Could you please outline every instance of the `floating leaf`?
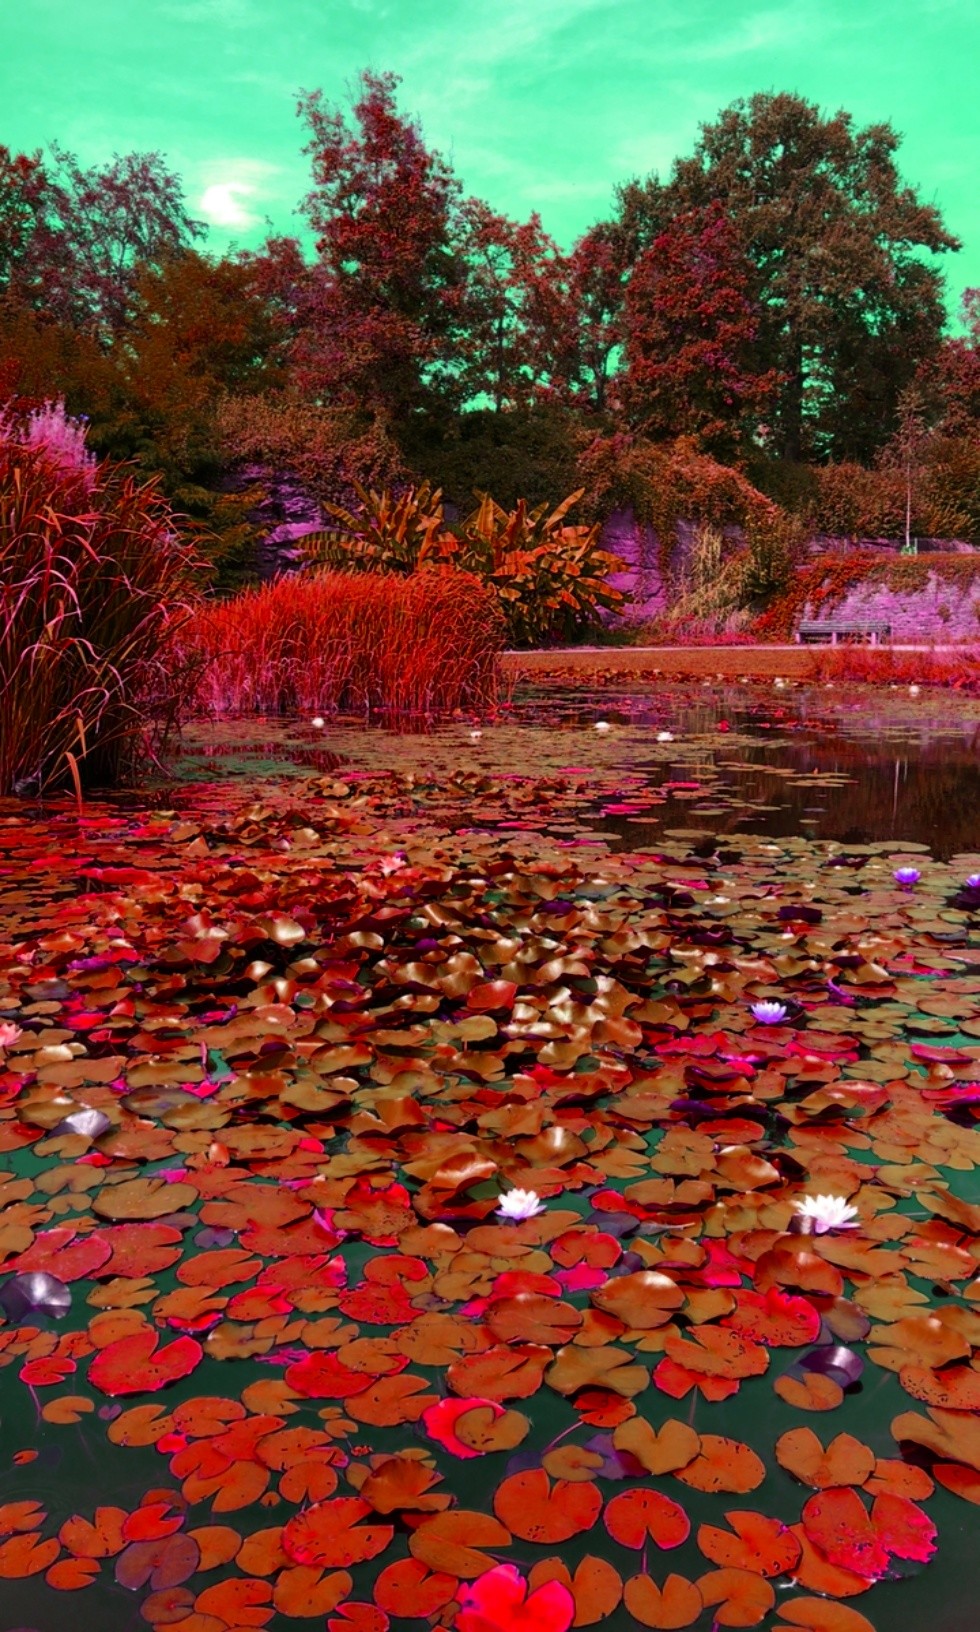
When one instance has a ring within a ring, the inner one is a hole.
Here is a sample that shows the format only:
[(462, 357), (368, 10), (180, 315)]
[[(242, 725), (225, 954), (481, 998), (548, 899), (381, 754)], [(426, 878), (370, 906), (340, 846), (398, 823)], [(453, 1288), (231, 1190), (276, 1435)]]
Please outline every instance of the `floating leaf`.
[(494, 1516), (474, 1511), (461, 1509), (440, 1514), (419, 1524), (410, 1537), (409, 1544), (412, 1555), (435, 1572), (467, 1580), (473, 1579), (485, 1573), (491, 1566), (484, 1549), (499, 1549), (510, 1545), (511, 1533)]
[(662, 1550), (680, 1546), (690, 1534), (690, 1521), (682, 1507), (659, 1491), (651, 1489), (635, 1489), (614, 1496), (606, 1505), (604, 1516), (605, 1525), (611, 1536), (623, 1546), (639, 1549), (651, 1538)]
[(282, 1546), (288, 1557), (298, 1563), (332, 1569), (345, 1568), (375, 1557), (389, 1545), (394, 1533), (392, 1526), (359, 1523), (371, 1514), (370, 1504), (357, 1497), (338, 1497), (316, 1503), (296, 1514), (282, 1529)]
[(785, 1432), (776, 1442), (775, 1453), (779, 1464), (804, 1483), (819, 1489), (841, 1486), (863, 1486), (874, 1470), (876, 1459), (873, 1451), (849, 1434), (839, 1434), (829, 1442), (825, 1450), (816, 1434), (806, 1427)]
[(700, 1526), (697, 1537), (699, 1549), (713, 1562), (721, 1567), (752, 1571), (767, 1576), (777, 1576), (790, 1573), (800, 1557), (800, 1543), (786, 1527), (778, 1521), (754, 1512), (727, 1511), (725, 1517), (731, 1532), (706, 1524)]
[(522, 1540), (553, 1544), (564, 1541), (593, 1527), (602, 1509), (602, 1499), (597, 1486), (588, 1482), (570, 1482), (559, 1478), (553, 1485), (543, 1468), (511, 1475), (498, 1486), (493, 1499), (494, 1512), (511, 1532)]
[(760, 1458), (746, 1444), (721, 1436), (702, 1433), (699, 1455), (683, 1468), (675, 1471), (674, 1476), (690, 1487), (705, 1492), (726, 1492), (744, 1494), (758, 1487), (765, 1479), (765, 1468)]
[(704, 1604), (700, 1591), (694, 1583), (676, 1574), (669, 1574), (662, 1584), (655, 1583), (649, 1575), (638, 1574), (625, 1581), (624, 1600), (628, 1612), (640, 1625), (660, 1629), (682, 1629), (693, 1625), (701, 1615)]

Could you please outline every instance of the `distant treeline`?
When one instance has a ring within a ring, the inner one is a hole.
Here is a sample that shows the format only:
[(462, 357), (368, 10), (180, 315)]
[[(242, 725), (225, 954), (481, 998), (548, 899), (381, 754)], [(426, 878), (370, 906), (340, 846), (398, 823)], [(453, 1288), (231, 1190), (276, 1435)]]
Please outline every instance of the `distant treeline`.
[(0, 401), (20, 412), (61, 397), (69, 414), (87, 416), (90, 448), (162, 474), (164, 490), (227, 584), (249, 574), (254, 492), (229, 491), (228, 473), (246, 460), (294, 468), (319, 496), (347, 503), (354, 482), (399, 488), (428, 479), (463, 509), (484, 489), (502, 504), (552, 502), (581, 485), (583, 520), (624, 503), (664, 525), (681, 513), (719, 525), (759, 512), (832, 534), (980, 536), (980, 290), (965, 293), (966, 338), (947, 335), (940, 257), (959, 248), (934, 206), (922, 202), (897, 170), (898, 137), (886, 122), (858, 130), (844, 111), (829, 118), (795, 94), (761, 94), (725, 109), (666, 178), (630, 179), (614, 188), (612, 211), (563, 253), (534, 214), (518, 223), (471, 196), (396, 103), (397, 77), (365, 72), (351, 112), (329, 107), (319, 91), (299, 99), (313, 181), (301, 207), (317, 238), (312, 260), (293, 236), (271, 236), (261, 249), (211, 258), (199, 245), (207, 229), (187, 214), (181, 182), (158, 153), (128, 155), (89, 170), (55, 144), (50, 159), (0, 149)]

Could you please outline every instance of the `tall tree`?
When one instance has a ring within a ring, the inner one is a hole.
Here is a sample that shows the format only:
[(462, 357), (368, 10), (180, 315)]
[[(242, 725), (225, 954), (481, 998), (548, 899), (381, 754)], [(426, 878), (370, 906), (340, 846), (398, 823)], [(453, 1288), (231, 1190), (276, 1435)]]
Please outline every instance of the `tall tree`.
[(311, 331), (306, 345), (305, 388), (320, 401), (375, 409), (394, 417), (458, 398), (454, 352), (464, 294), (465, 268), (451, 231), (462, 189), (443, 159), (427, 149), (418, 126), (400, 115), (395, 104), (398, 75), (364, 72), (360, 94), (353, 108), (357, 128), (350, 129), (342, 112), (325, 106), (321, 90), (302, 95), (297, 109), (309, 128), (313, 186), (302, 206), (317, 236), (317, 274), (309, 310)]
[(784, 378), (770, 415), (777, 451), (786, 457), (869, 458), (894, 427), (899, 396), (923, 358), (939, 347), (944, 321), (942, 275), (920, 255), (960, 248), (934, 207), (923, 203), (900, 178), (894, 158), (900, 139), (886, 122), (856, 130), (846, 111), (824, 119), (818, 108), (797, 95), (765, 93), (730, 105), (713, 124), (704, 125), (693, 156), (677, 161), (667, 184), (654, 177), (619, 188), (618, 218), (643, 248), (680, 212), (720, 201), (739, 234), (752, 270), (752, 297), (760, 309), (759, 360)]
[(465, 297), (461, 310), (459, 351), (461, 396), (464, 404), (480, 396), (488, 397), (497, 413), (507, 408), (526, 407), (549, 377), (552, 358), (552, 334), (563, 261), (558, 245), (545, 233), (537, 211), (524, 223), (514, 222), (475, 197), (464, 200), (456, 224), (457, 241), (466, 265)]
[(682, 212), (642, 251), (629, 279), (625, 307), (626, 374), (621, 394), (631, 427), (656, 440), (689, 435), (704, 449), (722, 458), (732, 458), (759, 427), (759, 419), (778, 387), (779, 375), (760, 366), (755, 344), (761, 321), (751, 293), (752, 278), (739, 235), (719, 202)]
[(12, 296), (58, 322), (87, 333), (107, 348), (125, 329), (132, 315), (135, 287), (141, 267), (156, 267), (206, 232), (206, 224), (186, 215), (182, 185), (159, 153), (116, 155), (110, 164), (83, 170), (75, 156), (51, 143), (56, 168), (44, 168), (40, 154), (12, 159), (7, 149), (0, 149), (0, 281)]
[(43, 225), (51, 188), (40, 150), (31, 155), (16, 154), (0, 143), (0, 297), (28, 302), (37, 292), (38, 267), (33, 263), (32, 256), (37, 254), (37, 236)]
[(635, 251), (629, 236), (617, 222), (600, 222), (586, 231), (575, 243), (569, 255), (557, 261), (542, 295), (538, 345), (549, 384), (537, 394), (591, 414), (614, 412), (621, 407), (618, 390), (622, 358), (625, 289)]

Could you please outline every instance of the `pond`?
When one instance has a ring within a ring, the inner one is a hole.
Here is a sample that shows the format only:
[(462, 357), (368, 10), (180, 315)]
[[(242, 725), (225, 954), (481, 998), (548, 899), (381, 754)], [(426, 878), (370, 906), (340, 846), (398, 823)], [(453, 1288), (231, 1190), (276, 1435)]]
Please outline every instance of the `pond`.
[[(68, 1614), (105, 1632), (315, 1626), (346, 1632), (432, 1625), (477, 1632), (466, 1586), (509, 1564), (527, 1581), (536, 1625), (800, 1627), (817, 1632), (965, 1632), (976, 1624), (975, 1506), (980, 1504), (980, 880), (980, 706), (933, 695), (636, 684), (595, 694), (547, 687), (517, 691), (495, 717), (399, 735), (352, 721), (239, 722), (189, 730), (170, 779), (104, 801), (0, 804), (0, 1572), (4, 1631), (61, 1632)], [(529, 1623), (497, 1603), (500, 1632)]]
[(544, 832), (590, 831), (615, 848), (636, 847), (658, 832), (681, 829), (704, 836), (747, 832), (781, 837), (796, 834), (855, 843), (900, 841), (927, 846), (940, 860), (980, 848), (980, 700), (838, 688), (658, 684), (604, 689), (600, 697), (574, 688), (521, 687), (492, 723), (457, 722), (426, 727), (419, 735), (362, 729), (359, 721), (336, 721), (318, 730), (307, 722), (237, 721), (190, 729), (173, 769), (184, 780), (325, 772), (402, 770), (414, 774), (554, 777), (578, 790), (575, 824), (565, 810), (542, 824)]

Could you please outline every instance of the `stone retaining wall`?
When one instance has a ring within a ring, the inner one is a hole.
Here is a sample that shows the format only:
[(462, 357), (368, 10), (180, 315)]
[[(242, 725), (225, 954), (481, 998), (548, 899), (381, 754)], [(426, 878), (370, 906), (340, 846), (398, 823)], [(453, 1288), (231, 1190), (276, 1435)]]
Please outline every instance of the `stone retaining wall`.
[(920, 591), (894, 590), (878, 582), (855, 586), (831, 608), (806, 609), (804, 619), (818, 621), (884, 622), (891, 626), (891, 640), (896, 643), (937, 643), (980, 641), (980, 560), (978, 556), (976, 579), (966, 590), (944, 579), (937, 573), (930, 573), (926, 587)]

